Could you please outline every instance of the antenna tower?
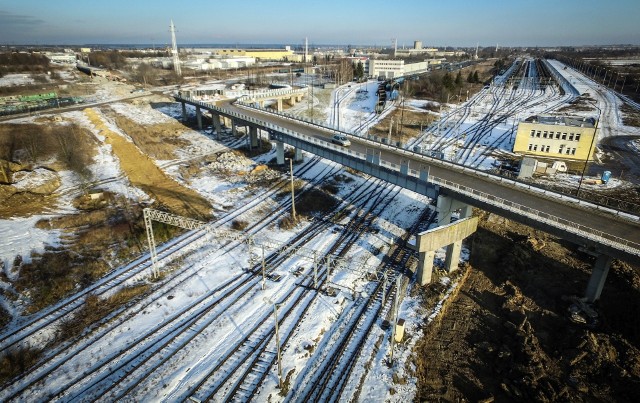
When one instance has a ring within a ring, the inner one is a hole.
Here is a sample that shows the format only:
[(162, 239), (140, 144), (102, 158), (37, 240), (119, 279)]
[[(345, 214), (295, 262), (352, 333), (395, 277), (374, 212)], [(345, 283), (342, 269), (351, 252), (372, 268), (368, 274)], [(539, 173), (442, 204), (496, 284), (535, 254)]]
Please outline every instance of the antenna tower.
[(173, 22), (171, 19), (170, 28), (172, 43), (172, 52), (174, 69), (176, 74), (180, 77), (181, 75), (181, 70), (180, 63), (177, 46), (175, 32), (175, 27)]

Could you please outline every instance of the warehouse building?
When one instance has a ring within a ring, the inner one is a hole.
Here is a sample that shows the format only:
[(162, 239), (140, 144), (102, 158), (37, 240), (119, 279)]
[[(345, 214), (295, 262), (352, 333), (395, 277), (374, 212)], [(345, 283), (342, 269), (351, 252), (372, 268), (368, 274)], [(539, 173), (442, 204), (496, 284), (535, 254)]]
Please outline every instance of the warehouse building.
[(592, 160), (595, 149), (595, 139), (597, 128), (597, 119), (593, 118), (561, 116), (532, 116), (519, 123), (514, 144), (513, 152), (525, 155), (533, 155), (551, 159)]

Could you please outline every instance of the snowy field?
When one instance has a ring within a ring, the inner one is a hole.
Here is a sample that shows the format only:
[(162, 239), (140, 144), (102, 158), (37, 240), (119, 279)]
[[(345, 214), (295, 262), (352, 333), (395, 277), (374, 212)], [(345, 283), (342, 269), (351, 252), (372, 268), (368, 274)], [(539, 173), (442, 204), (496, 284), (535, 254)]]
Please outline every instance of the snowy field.
[[(103, 401), (117, 401), (118, 389), (102, 394), (110, 381), (127, 377), (140, 383), (130, 387), (126, 399), (130, 401), (184, 401), (193, 385), (254, 326), (273, 313), (272, 302), (279, 302), (282, 316), (281, 330), (291, 335), (282, 347), (282, 373), (289, 377), (291, 393), (285, 398), (279, 394), (277, 373), (274, 365), (260, 387), (259, 401), (284, 401), (295, 398), (305, 387), (309, 369), (320, 364), (319, 351), (360, 300), (370, 298), (371, 284), (360, 270), (341, 270), (334, 272), (329, 279), (338, 291), (334, 296), (317, 294), (305, 312), (295, 307), (293, 297), (303, 294), (299, 272), (302, 267), (310, 277), (312, 263), (296, 255), (280, 263), (272, 274), (278, 274), (278, 281), (248, 283), (248, 292), (233, 304), (222, 303), (210, 313), (211, 321), (203, 319), (190, 324), (191, 329), (200, 333), (183, 348), (168, 343), (162, 354), (172, 355), (166, 364), (153, 367), (153, 359), (131, 374), (125, 362), (130, 348), (148, 343), (145, 335), (158, 333), (160, 327), (200, 305), (216, 301), (222, 287), (248, 277), (247, 269), (260, 258), (260, 251), (245, 244), (231, 245), (207, 234), (197, 237), (185, 247), (176, 263), (165, 262), (161, 267), (174, 269), (175, 281), (170, 279), (148, 297), (130, 307), (116, 320), (73, 344), (54, 369), (42, 366), (0, 394), (3, 401), (18, 387), (42, 375), (42, 379), (15, 398), (24, 401), (48, 400), (50, 395), (63, 400), (93, 398)], [(492, 86), (463, 103), (442, 105), (442, 118), (408, 143), (407, 147), (419, 147), (422, 152), (441, 151), (445, 159), (485, 169), (493, 167), (499, 156), (510, 154), (517, 122), (531, 115), (550, 112), (570, 101), (570, 96), (534, 88), (520, 88), (514, 91)], [(375, 326), (363, 349), (368, 358), (357, 366), (350, 378), (362, 381), (347, 385), (344, 392), (362, 402), (377, 401), (406, 402), (414, 399), (416, 380), (412, 377), (409, 357), (425, 322), (429, 323), (440, 310), (442, 302), (425, 310), (409, 291), (403, 294), (398, 315), (406, 320), (406, 338), (394, 351), (395, 364), (390, 368), (387, 364), (390, 349), (388, 333)], [(374, 223), (375, 230), (361, 237), (349, 251), (348, 258), (365, 262), (368, 269), (377, 267), (383, 255), (416, 219), (416, 214), (430, 204), (430, 200), (407, 191), (395, 189), (396, 194)], [(278, 207), (277, 203), (254, 188), (211, 172), (186, 182), (180, 176), (177, 161), (156, 161), (169, 175), (193, 188), (226, 211), (243, 210), (239, 218), (249, 222), (258, 221)], [(327, 103), (314, 98), (313, 103), (326, 117), (326, 125), (361, 134), (382, 117), (374, 117), (377, 82), (345, 85), (331, 92)], [(45, 216), (0, 220), (0, 232), (6, 236), (0, 247), (0, 259), (9, 268), (17, 254), (28, 259), (29, 253), (60, 244), (60, 232), (35, 229), (35, 223)], [(62, 116), (91, 130), (101, 145), (90, 169), (100, 186), (137, 202), (150, 200), (149, 196), (127, 182), (110, 148), (82, 112), (65, 112)], [(639, 134), (637, 128), (623, 127), (618, 111), (620, 101), (608, 91), (575, 71), (558, 69), (581, 93), (588, 92), (594, 100), (594, 111), (602, 110), (601, 137), (616, 133)], [(348, 177), (336, 195), (339, 200), (348, 200), (365, 183), (365, 179), (344, 172), (337, 164), (322, 160), (302, 173), (302, 165), (295, 168), (297, 178), (310, 182), (323, 175), (340, 173)], [(182, 114), (178, 105), (153, 109), (148, 106), (114, 103), (110, 108), (142, 125), (169, 122)], [(191, 143), (180, 156), (186, 160), (229, 149), (199, 132), (189, 132), (182, 137)], [(73, 213), (70, 201), (78, 192), (78, 183), (71, 173), (61, 171), (60, 204), (54, 214)], [(270, 225), (254, 236), (274, 243), (287, 243), (312, 223), (303, 222), (287, 232)], [(319, 253), (325, 252), (340, 235), (328, 228), (304, 246)], [(14, 74), (0, 79), (0, 85), (29, 84), (29, 78)], [(145, 270), (122, 285), (140, 284), (148, 280), (151, 271)], [(246, 169), (275, 157), (273, 151), (253, 161), (246, 160)], [(37, 337), (39, 344), (51, 340), (56, 329), (47, 329)], [(310, 105), (304, 100), (288, 112), (294, 114), (303, 113)], [(457, 285), (444, 277), (445, 299)], [(487, 124), (486, 115), (500, 110), (503, 117)], [(15, 306), (3, 300), (3, 304), (12, 314), (19, 314)], [(113, 96), (106, 89), (98, 94), (97, 99), (109, 99)], [(424, 101), (407, 100), (408, 105), (419, 108)], [(394, 376), (405, 379), (403, 384), (394, 383)], [(570, 176), (562, 180), (571, 183), (576, 179)], [(436, 257), (444, 260), (444, 249)], [(215, 82), (207, 88), (220, 88)]]

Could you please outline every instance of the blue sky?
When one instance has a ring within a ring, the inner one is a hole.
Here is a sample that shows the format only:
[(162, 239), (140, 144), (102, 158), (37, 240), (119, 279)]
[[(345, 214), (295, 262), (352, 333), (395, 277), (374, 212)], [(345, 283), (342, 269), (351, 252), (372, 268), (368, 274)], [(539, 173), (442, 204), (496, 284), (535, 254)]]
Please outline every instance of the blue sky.
[(389, 45), (392, 38), (397, 38), (399, 46), (411, 46), (414, 40), (421, 40), (425, 46), (493, 46), (544, 46), (567, 45), (640, 44), (640, 0), (475, 0), (399, 0), (395, 1), (311, 0), (127, 0), (0, 0), (0, 44), (25, 44), (148, 43), (160, 46), (170, 43), (169, 22), (172, 18), (177, 28), (178, 44), (197, 43), (224, 43), (233, 44), (252, 43), (301, 45), (308, 36), (310, 44), (336, 44)]

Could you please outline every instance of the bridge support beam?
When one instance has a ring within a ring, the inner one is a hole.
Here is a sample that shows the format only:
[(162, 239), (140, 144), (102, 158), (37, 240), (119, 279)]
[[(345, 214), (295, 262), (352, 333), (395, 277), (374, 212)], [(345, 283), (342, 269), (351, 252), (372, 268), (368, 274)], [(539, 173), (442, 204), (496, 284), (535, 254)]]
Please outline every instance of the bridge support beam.
[(303, 161), (303, 157), (302, 150), (298, 148), (295, 148), (294, 153), (294, 161), (297, 162)]
[(185, 102), (181, 102), (182, 114), (182, 118), (183, 122), (186, 122), (187, 118), (187, 115), (186, 106)]
[(278, 165), (284, 165), (285, 161), (284, 156), (284, 143), (281, 141), (275, 140), (276, 146), (276, 161)]
[(478, 221), (478, 217), (472, 217), (459, 220), (454, 223), (435, 228), (421, 233), (416, 236), (416, 242), (414, 248), (419, 254), (419, 260), (416, 273), (419, 284), (424, 285), (431, 282), (433, 266), (433, 260), (435, 256), (435, 252), (443, 246), (447, 246), (447, 251), (445, 265), (448, 273), (456, 270), (459, 262), (462, 243), (462, 240), (476, 231)]
[(294, 96), (292, 96), (287, 100), (290, 102), (288, 102), (290, 106), (295, 106), (296, 102), (296, 100)]
[(593, 266), (592, 273), (585, 292), (585, 296), (588, 302), (593, 302), (599, 299), (605, 283), (608, 274), (612, 259), (611, 257), (603, 254), (600, 254), (596, 259)]
[(278, 98), (276, 101), (277, 108), (275, 109), (279, 112), (283, 110), (283, 102), (282, 98)]
[(437, 201), (437, 205), (436, 209), (438, 214), (437, 219), (438, 225), (445, 225), (451, 222), (452, 213), (457, 210), (461, 210), (459, 217), (461, 219), (466, 218), (471, 216), (472, 212), (472, 206), (465, 203), (452, 198), (448, 196), (439, 195)]
[(202, 130), (203, 127), (202, 122), (202, 111), (200, 107), (196, 106), (196, 113), (197, 125), (199, 130)]
[(232, 134), (234, 137), (237, 136), (237, 127), (236, 123), (234, 119), (231, 119), (231, 122)]

